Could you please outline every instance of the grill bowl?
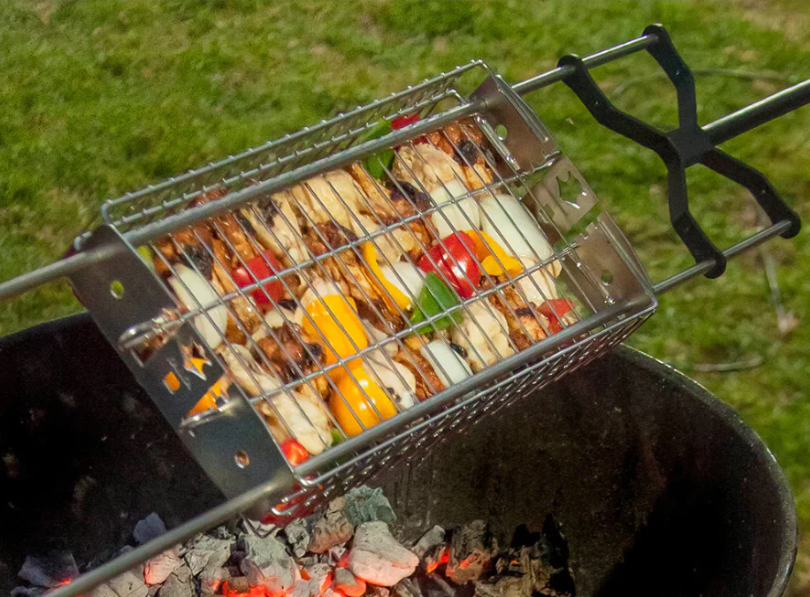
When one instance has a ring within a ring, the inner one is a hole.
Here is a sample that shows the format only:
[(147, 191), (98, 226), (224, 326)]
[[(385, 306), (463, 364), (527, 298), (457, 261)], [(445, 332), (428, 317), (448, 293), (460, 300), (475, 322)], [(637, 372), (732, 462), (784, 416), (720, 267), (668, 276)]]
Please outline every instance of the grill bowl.
[[(772, 454), (737, 414), (691, 380), (654, 359), (624, 347), (559, 382), (546, 388), (450, 442), (434, 448), (416, 466), (392, 472), (386, 488), (406, 533), (429, 524), (452, 524), (485, 517), (504, 538), (520, 523), (537, 530), (549, 511), (562, 523), (569, 542), (580, 595), (745, 595), (776, 597), (786, 588), (796, 549), (796, 517), (788, 485)], [(171, 527), (225, 499), (202, 472), (89, 318), (83, 315), (38, 326), (0, 340), (0, 445), (6, 465), (0, 478), (0, 591), (8, 592), (27, 552), (56, 544), (71, 549), (82, 563), (124, 545), (136, 521), (155, 510)]]

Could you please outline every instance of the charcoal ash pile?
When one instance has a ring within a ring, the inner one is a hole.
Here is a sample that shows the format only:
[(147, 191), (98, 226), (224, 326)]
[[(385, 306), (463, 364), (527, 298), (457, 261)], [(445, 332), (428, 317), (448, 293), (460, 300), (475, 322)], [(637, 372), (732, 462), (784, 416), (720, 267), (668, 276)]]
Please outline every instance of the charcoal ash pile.
[[(295, 520), (285, 527), (252, 527), (240, 521), (219, 527), (148, 560), (144, 564), (94, 589), (88, 597), (200, 597), (207, 595), (234, 597), (563, 597), (575, 595), (574, 583), (568, 563), (568, 547), (558, 527), (549, 515), (541, 532), (532, 533), (519, 527), (508, 546), (501, 547), (488, 530), (487, 523), (478, 519), (447, 530), (435, 525), (414, 542), (403, 540), (394, 524), (397, 518), (382, 490), (360, 487), (333, 501), (313, 515)], [(80, 571), (69, 554), (61, 554), (38, 572), (42, 559), (29, 558), (20, 573), (29, 585), (16, 588), (14, 597), (37, 597), (75, 577)], [(166, 531), (158, 516), (152, 515), (137, 525), (132, 537), (138, 545)], [(83, 567), (83, 571), (103, 562), (99, 561)]]

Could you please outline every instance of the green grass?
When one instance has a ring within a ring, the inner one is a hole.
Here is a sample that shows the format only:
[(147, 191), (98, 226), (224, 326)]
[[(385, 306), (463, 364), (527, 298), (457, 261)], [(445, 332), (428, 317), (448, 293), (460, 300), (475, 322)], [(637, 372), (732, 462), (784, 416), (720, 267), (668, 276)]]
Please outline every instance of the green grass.
[[(513, 2), (495, 3), (270, 3), (0, 2), (0, 280), (53, 261), (66, 249), (73, 235), (91, 220), (102, 200), (265, 141), (480, 56), (512, 82), (552, 67), (560, 55), (573, 51), (583, 55), (638, 35), (648, 23), (663, 21), (690, 66), (708, 73), (698, 77), (699, 116), (705, 123), (810, 75), (810, 11), (807, 3), (647, 2)], [(662, 298), (659, 312), (630, 343), (688, 372), (739, 411), (771, 447), (790, 478), (804, 531), (810, 530), (810, 233), (804, 231), (796, 240), (771, 243), (784, 301), (801, 323), (788, 337), (780, 337), (760, 262), (755, 255), (734, 262), (721, 280), (699, 280)], [(664, 168), (655, 156), (598, 127), (565, 87), (555, 85), (528, 98), (632, 239), (654, 280), (692, 263), (666, 223)], [(807, 222), (810, 217), (810, 109), (805, 108), (727, 144), (728, 151), (762, 169)], [(674, 93), (665, 81), (648, 77), (657, 71), (648, 56), (636, 56), (594, 72), (620, 105), (642, 118), (664, 125), (675, 123)], [(751, 201), (742, 190), (703, 171), (690, 176), (693, 205), (711, 236), (724, 246), (743, 236)], [(56, 285), (0, 306), (0, 334), (79, 310), (66, 286)], [(691, 370), (692, 364), (734, 361), (754, 355), (765, 358), (758, 368), (730, 373), (702, 373)], [(711, 68), (777, 75), (752, 79), (720, 75)]]

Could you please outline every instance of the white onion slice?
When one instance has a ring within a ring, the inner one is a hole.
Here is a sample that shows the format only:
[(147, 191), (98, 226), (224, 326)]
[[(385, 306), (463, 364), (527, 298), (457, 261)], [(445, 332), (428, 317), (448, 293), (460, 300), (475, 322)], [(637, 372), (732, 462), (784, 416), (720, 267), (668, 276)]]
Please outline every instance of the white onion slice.
[(420, 348), (420, 353), (431, 365), (441, 381), (446, 388), (458, 383), (472, 375), (472, 371), (464, 359), (459, 355), (446, 343), (440, 340), (435, 340)]
[(384, 265), (380, 267), (380, 271), (383, 277), (408, 298), (412, 300), (419, 295), (424, 283), (424, 275), (422, 271), (409, 262), (399, 261), (390, 266)]
[(522, 204), (512, 196), (503, 194), (489, 195), (479, 203), (485, 215), (482, 219), (482, 230), (486, 233), (506, 251), (512, 255), (542, 261), (547, 259), (553, 255), (553, 251), (534, 218)]
[(443, 206), (431, 215), (431, 220), (439, 235), (442, 240), (455, 232), (479, 228), (481, 219), (477, 201), (471, 196), (449, 205), (443, 205), (455, 198), (462, 196), (470, 192), (460, 182), (453, 180), (432, 190), (430, 195), (437, 206)]
[(204, 309), (206, 313), (201, 313), (193, 318), (192, 323), (208, 345), (213, 349), (217, 348), (222, 342), (227, 327), (228, 311), (226, 305), (216, 304), (219, 297), (212, 285), (199, 274), (189, 267), (178, 263), (175, 267), (176, 274), (167, 280), (177, 297), (184, 306), (191, 311), (200, 309)]

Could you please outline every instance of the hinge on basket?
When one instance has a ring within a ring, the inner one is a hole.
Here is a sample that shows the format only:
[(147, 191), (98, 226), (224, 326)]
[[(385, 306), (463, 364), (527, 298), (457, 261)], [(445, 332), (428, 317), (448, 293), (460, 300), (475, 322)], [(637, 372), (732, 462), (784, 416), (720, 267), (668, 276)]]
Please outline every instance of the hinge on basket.
[(678, 53), (667, 32), (661, 25), (651, 25), (645, 29), (644, 34), (656, 37), (656, 41), (647, 47), (648, 51), (665, 72), (676, 88), (679, 118), (679, 126), (672, 131), (664, 132), (618, 109), (611, 103), (591, 76), (582, 59), (575, 55), (569, 55), (560, 59), (558, 66), (574, 69), (563, 80), (575, 93), (600, 124), (656, 152), (663, 159), (668, 171), (668, 197), (671, 221), (676, 231), (697, 262), (713, 261), (713, 267), (706, 272), (706, 277), (713, 278), (720, 276), (725, 270), (726, 258), (705, 233), (689, 211), (685, 170), (692, 165), (701, 164), (748, 189), (773, 223), (786, 220), (792, 224), (783, 235), (786, 239), (795, 236), (801, 227), (798, 215), (788, 207), (762, 173), (718, 149), (708, 133), (698, 124), (694, 78), (691, 71)]

